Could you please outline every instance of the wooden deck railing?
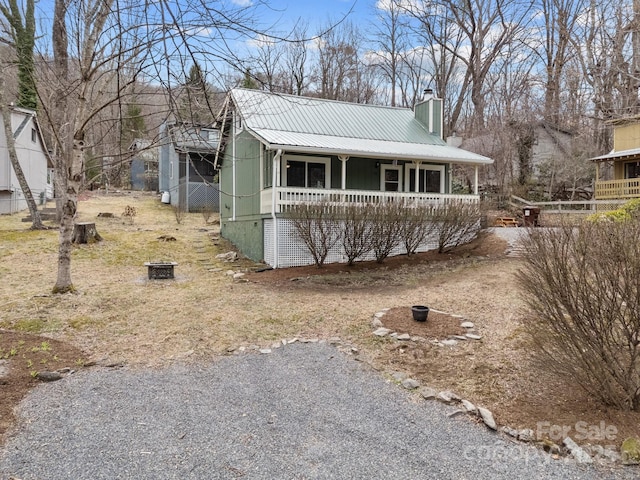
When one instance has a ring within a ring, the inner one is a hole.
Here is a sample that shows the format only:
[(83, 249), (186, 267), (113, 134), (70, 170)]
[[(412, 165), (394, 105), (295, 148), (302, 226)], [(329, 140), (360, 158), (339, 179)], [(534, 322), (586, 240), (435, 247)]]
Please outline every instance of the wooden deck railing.
[(595, 198), (599, 200), (614, 199), (627, 199), (640, 197), (640, 178), (633, 179), (611, 180), (595, 182)]

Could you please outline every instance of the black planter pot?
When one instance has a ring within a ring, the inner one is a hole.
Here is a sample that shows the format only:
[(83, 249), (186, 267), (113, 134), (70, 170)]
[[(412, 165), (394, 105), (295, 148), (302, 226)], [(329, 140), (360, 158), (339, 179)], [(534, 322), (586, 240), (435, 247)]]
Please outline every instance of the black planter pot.
[(429, 311), (429, 307), (420, 305), (411, 306), (413, 318), (416, 321), (423, 322), (427, 320), (428, 315)]

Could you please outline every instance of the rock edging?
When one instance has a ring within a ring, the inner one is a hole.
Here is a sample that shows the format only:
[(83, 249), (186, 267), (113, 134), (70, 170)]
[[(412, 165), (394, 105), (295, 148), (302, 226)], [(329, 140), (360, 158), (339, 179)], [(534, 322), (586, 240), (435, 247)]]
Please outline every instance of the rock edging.
[[(474, 404), (470, 401), (462, 398), (450, 390), (439, 391), (427, 386), (422, 386), (418, 380), (411, 378), (403, 372), (396, 372), (391, 375), (394, 381), (407, 390), (416, 390), (424, 400), (436, 400), (447, 405), (458, 406), (459, 408), (449, 413), (448, 417), (456, 417), (462, 415), (467, 415), (481, 422), (490, 430), (504, 434), (519, 442), (536, 444), (554, 458), (571, 457), (577, 464), (592, 464), (595, 458), (610, 464), (622, 461), (622, 465), (640, 464), (640, 453), (637, 454), (639, 460), (635, 462), (625, 461), (625, 457), (632, 457), (632, 455), (621, 455), (617, 452), (597, 445), (588, 445), (581, 447), (570, 437), (564, 438), (561, 446), (547, 439), (538, 439), (533, 429), (516, 429), (506, 426), (499, 426), (492, 412), (488, 409)], [(405, 333), (394, 332), (384, 326), (382, 319), (390, 308), (386, 308), (374, 314), (371, 324), (374, 329), (372, 334), (381, 338), (390, 338), (400, 341), (412, 341), (419, 342), (428, 341), (439, 346), (455, 346), (459, 341), (466, 340), (478, 341), (483, 338), (475, 330), (475, 324), (459, 315), (450, 315), (461, 319), (461, 327), (466, 330), (464, 337), (457, 335), (452, 335), (443, 340), (430, 340), (420, 337), (412, 337)], [(431, 309), (439, 313), (447, 313)]]
[(412, 336), (407, 333), (401, 332), (395, 332), (390, 329), (385, 327), (382, 319), (386, 313), (391, 309), (386, 308), (374, 314), (371, 324), (374, 329), (373, 335), (381, 338), (388, 337), (400, 341), (429, 342), (437, 346), (443, 347), (447, 346), (452, 347), (456, 346), (459, 342), (468, 340), (479, 341), (483, 338), (475, 329), (475, 324), (461, 316), (449, 314), (435, 309), (430, 309), (430, 311), (450, 315), (461, 320), (460, 326), (465, 330), (464, 335), (451, 335), (444, 339), (428, 339), (418, 336)]

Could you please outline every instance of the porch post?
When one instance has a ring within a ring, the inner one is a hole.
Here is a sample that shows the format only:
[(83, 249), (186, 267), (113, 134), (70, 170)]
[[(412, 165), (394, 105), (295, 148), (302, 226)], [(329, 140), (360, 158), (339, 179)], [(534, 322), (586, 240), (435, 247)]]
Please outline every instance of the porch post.
[(341, 155), (339, 155), (338, 158), (341, 162), (341, 188), (342, 190), (346, 190), (346, 164), (349, 159), (349, 156)]
[(279, 251), (278, 244), (279, 242), (278, 221), (276, 213), (280, 210), (277, 207), (277, 202), (279, 198), (279, 194), (277, 188), (280, 184), (280, 167), (282, 154), (282, 150), (278, 149), (273, 159), (272, 176), (272, 199), (271, 214), (273, 225), (273, 253), (274, 257), (273, 264), (273, 268), (278, 268), (279, 264)]
[(414, 189), (415, 193), (419, 193), (419, 182), (420, 178), (419, 173), (419, 169), (422, 162), (418, 160), (413, 162), (416, 168), (415, 178), (414, 185)]
[(475, 165), (475, 170), (474, 175), (475, 173), (474, 186), (474, 194), (477, 195), (478, 195), (479, 187), (478, 185), (479, 181), (479, 166), (477, 165)]

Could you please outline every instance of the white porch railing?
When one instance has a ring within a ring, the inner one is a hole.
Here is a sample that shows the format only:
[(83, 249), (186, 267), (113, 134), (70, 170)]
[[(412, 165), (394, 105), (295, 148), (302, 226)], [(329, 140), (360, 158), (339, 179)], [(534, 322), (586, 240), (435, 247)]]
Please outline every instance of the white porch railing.
[[(360, 190), (316, 189), (296, 187), (276, 187), (276, 213), (282, 213), (290, 206), (303, 203), (328, 202), (335, 205), (343, 205), (358, 204), (363, 205), (381, 203), (388, 201), (399, 200), (418, 204), (422, 203), (435, 205), (454, 202), (475, 203), (479, 202), (479, 195), (465, 194), (451, 194), (379, 191)], [(273, 196), (273, 189), (269, 188), (262, 191), (261, 198), (261, 213), (266, 214), (272, 212)]]

